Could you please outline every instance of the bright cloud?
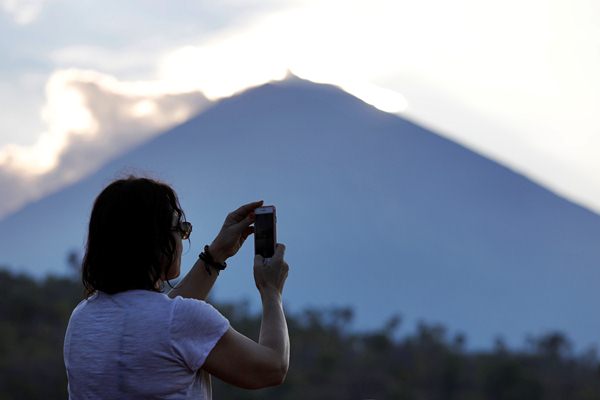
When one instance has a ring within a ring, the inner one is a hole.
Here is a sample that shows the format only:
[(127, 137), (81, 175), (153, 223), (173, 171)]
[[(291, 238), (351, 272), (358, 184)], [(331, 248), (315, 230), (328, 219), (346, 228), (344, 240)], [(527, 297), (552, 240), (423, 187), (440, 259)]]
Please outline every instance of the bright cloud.
[(376, 36), (365, 37), (363, 33), (354, 29), (352, 19), (361, 15), (365, 8), (350, 7), (346, 7), (351, 15), (335, 20), (335, 29), (332, 30), (331, 12), (310, 7), (277, 12), (208, 39), (198, 46), (185, 46), (168, 53), (161, 58), (158, 71), (160, 79), (179, 88), (192, 88), (200, 90), (212, 99), (228, 96), (247, 88), (273, 80), (283, 79), (289, 71), (302, 77), (317, 82), (335, 84), (380, 109), (390, 112), (401, 112), (407, 110), (407, 100), (398, 92), (373, 83), (373, 60), (368, 58), (368, 48), (379, 40)]
[(46, 1), (47, 0), (0, 0), (0, 9), (10, 15), (17, 24), (24, 25), (30, 24), (36, 20), (40, 14)]
[(159, 82), (122, 82), (111, 76), (92, 71), (76, 70), (60, 70), (51, 76), (46, 86), (46, 104), (41, 112), (48, 128), (32, 146), (9, 145), (0, 150), (0, 185), (4, 193), (13, 193), (10, 199), (4, 199), (0, 209), (0, 217), (26, 202), (39, 197), (51, 190), (55, 190), (92, 172), (108, 159), (129, 149), (152, 136), (186, 120), (210, 102), (199, 92), (178, 92), (170, 90)]

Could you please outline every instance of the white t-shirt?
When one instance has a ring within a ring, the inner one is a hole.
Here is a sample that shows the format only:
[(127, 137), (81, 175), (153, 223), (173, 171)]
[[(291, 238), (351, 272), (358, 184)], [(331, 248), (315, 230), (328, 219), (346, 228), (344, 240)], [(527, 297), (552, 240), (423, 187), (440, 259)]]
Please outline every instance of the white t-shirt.
[(78, 305), (72, 313), (66, 333), (64, 345), (64, 358), (68, 380), (69, 399), (211, 399), (210, 377), (201, 368), (210, 352), (229, 327), (229, 321), (210, 305), (203, 301), (178, 297), (171, 299), (167, 295), (146, 290), (133, 290), (111, 295), (99, 291)]

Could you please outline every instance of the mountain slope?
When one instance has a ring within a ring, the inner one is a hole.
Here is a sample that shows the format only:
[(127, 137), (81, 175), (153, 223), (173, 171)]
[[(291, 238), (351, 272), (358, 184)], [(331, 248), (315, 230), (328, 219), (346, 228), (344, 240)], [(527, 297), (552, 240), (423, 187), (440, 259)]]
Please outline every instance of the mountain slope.
[[(36, 272), (61, 271), (67, 249), (83, 247), (87, 218), (94, 198), (113, 177), (138, 171), (173, 183), (194, 229), (191, 250), (184, 256), (184, 264), (191, 265), (202, 245), (213, 239), (226, 213), (244, 202), (260, 199), (278, 205), (279, 240), (288, 245), (287, 257), (292, 268), (285, 295), (290, 306), (349, 304), (357, 309), (357, 328), (379, 324), (393, 313), (402, 313), (410, 324), (419, 318), (444, 322), (452, 328), (464, 329), (474, 345), (489, 344), (498, 333), (519, 344), (525, 335), (557, 328), (566, 331), (581, 345), (597, 342), (600, 320), (593, 318), (600, 294), (600, 217), (559, 197), (506, 168), (403, 119), (379, 111), (336, 88), (293, 79), (263, 86), (223, 101), (193, 119), (108, 164), (92, 177), (45, 199), (0, 222), (0, 262)], [(256, 298), (251, 271), (251, 242), (233, 260), (215, 288), (216, 298)]]

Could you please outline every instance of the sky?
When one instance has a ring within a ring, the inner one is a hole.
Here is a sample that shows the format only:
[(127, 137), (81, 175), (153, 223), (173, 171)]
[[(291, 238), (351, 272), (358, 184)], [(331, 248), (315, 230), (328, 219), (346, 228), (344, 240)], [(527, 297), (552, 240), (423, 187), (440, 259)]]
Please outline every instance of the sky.
[(0, 219), (24, 205), (87, 175), (111, 158), (194, 115), (214, 101), (252, 87), (293, 74), (315, 82), (334, 84), (384, 111), (406, 117), (499, 162), (575, 202), (600, 213), (600, 73), (600, 3), (590, 0), (502, 0), (341, 1), (333, 0), (226, 0), (216, 1), (102, 0), (0, 0), (0, 159)]

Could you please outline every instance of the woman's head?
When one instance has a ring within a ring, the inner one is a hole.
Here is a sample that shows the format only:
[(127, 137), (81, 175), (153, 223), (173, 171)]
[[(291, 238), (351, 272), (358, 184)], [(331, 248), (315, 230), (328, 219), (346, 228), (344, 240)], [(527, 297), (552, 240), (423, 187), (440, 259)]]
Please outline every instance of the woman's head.
[(113, 182), (105, 188), (95, 200), (90, 219), (87, 246), (82, 269), (82, 279), (88, 295), (98, 290), (108, 293), (115, 293), (135, 289), (157, 290), (161, 281), (177, 277), (179, 273), (181, 250), (181, 238), (177, 229), (185, 217), (174, 191), (168, 185), (146, 178), (130, 177)]

